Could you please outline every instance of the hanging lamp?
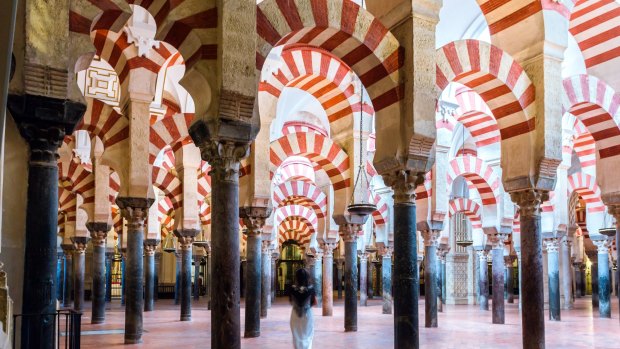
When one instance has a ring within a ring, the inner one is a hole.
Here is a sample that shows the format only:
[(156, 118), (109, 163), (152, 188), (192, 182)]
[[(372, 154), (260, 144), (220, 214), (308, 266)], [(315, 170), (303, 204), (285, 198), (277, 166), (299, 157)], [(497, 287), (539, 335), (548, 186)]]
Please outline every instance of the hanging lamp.
[(604, 218), (604, 222), (605, 226), (608, 226), (606, 228), (602, 228), (599, 230), (600, 234), (604, 235), (608, 237), (615, 237), (616, 233), (616, 228), (614, 227), (610, 227), (612, 223), (608, 223), (608, 218), (607, 220), (608, 215), (605, 215)]
[(173, 235), (169, 231), (164, 241), (164, 243), (162, 249), (165, 252), (170, 253), (174, 253), (176, 250), (175, 241)]
[[(377, 209), (375, 205), (366, 200), (371, 196), (367, 193), (363, 193), (361, 202), (355, 203), (355, 193), (359, 184), (363, 190), (369, 187), (370, 182), (364, 169), (363, 156), (364, 145), (363, 144), (363, 106), (364, 90), (359, 81), (358, 81), (360, 88), (360, 103), (359, 126), (359, 160), (358, 171), (352, 192), (350, 201), (351, 203), (347, 208), (348, 212), (353, 215), (362, 216), (368, 216)], [(360, 181), (366, 180), (366, 186)]]

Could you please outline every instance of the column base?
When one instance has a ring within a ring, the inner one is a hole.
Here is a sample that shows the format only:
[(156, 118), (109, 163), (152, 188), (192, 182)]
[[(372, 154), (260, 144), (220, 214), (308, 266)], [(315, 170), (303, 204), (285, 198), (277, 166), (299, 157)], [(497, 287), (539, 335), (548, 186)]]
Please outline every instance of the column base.
[(244, 334), (244, 338), (255, 338), (260, 337), (260, 331), (245, 331)]
[(140, 338), (129, 338), (125, 337), (124, 342), (124, 344), (139, 344), (143, 342), (144, 341)]
[(91, 320), (91, 324), (103, 324), (105, 322), (105, 318), (92, 318)]
[(180, 321), (191, 321), (191, 315), (183, 315), (180, 317)]
[(345, 328), (345, 332), (357, 332), (357, 326), (350, 326)]

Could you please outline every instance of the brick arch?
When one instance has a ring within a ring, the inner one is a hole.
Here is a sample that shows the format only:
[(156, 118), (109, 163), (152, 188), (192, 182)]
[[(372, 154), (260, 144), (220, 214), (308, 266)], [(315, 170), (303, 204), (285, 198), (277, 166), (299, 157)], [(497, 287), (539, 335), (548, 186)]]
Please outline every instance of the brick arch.
[(563, 103), (564, 110), (572, 114), (583, 123), (593, 138), (598, 152), (598, 156), (601, 160), (614, 157), (620, 155), (620, 129), (615, 119), (618, 113), (620, 105), (620, 95), (614, 91), (614, 89), (603, 81), (593, 76), (587, 75), (578, 75), (565, 79), (563, 83), (565, 91)]
[(179, 114), (164, 118), (156, 122), (150, 127), (149, 146), (149, 159), (151, 164), (153, 164), (159, 152), (167, 146), (171, 147), (173, 152), (175, 152), (183, 146), (192, 143), (191, 137), (189, 135), (189, 128), (195, 114), (192, 113)]
[(172, 206), (175, 210), (180, 208), (183, 204), (183, 189), (182, 184), (178, 177), (171, 172), (161, 167), (154, 166), (152, 170), (152, 185), (162, 191), (165, 195), (171, 202)]
[(313, 210), (307, 207), (299, 205), (288, 205), (276, 209), (274, 216), (274, 226), (279, 226), (282, 221), (289, 217), (295, 216), (302, 217), (307, 220), (312, 227), (315, 232), (318, 224), (318, 218)]
[(294, 240), (301, 246), (307, 246), (310, 242), (314, 233), (312, 226), (305, 218), (297, 216), (291, 216), (282, 221), (278, 226), (278, 241), (280, 245), (289, 240)]
[(596, 149), (595, 140), (581, 120), (569, 113), (565, 113), (564, 117), (570, 120), (573, 127), (573, 135), (569, 142), (563, 146), (563, 152), (572, 155), (573, 150), (577, 154), (582, 169), (591, 168), (596, 165)]
[[(77, 206), (76, 194), (65, 188), (61, 186), (58, 189), (58, 200), (59, 222), (59, 226), (60, 224), (64, 225), (65, 222), (76, 222)], [(64, 212), (64, 214), (60, 213)]]
[(84, 210), (88, 216), (88, 219), (94, 219), (95, 188), (95, 179), (93, 174), (91, 165), (78, 163), (74, 158), (64, 161), (58, 161), (58, 171), (59, 187), (63, 187), (64, 190), (82, 196), (82, 203), (79, 208)]
[(377, 208), (372, 214), (373, 219), (376, 226), (382, 226), (386, 225), (387, 221), (389, 220), (388, 213), (388, 207), (387, 203), (380, 194), (377, 194), (371, 191), (369, 192), (370, 202), (376, 205)]
[(274, 207), (280, 207), (293, 204), (310, 207), (314, 209), (317, 218), (324, 218), (327, 212), (327, 196), (317, 187), (313, 184), (302, 181), (288, 181), (279, 185), (273, 189), (272, 198)]
[(451, 217), (457, 213), (464, 213), (469, 220), (472, 226), (472, 229), (482, 229), (482, 224), (481, 215), (483, 211), (482, 207), (479, 204), (472, 200), (464, 198), (456, 198), (449, 201), (449, 213)]
[(447, 181), (448, 186), (451, 188), (452, 184), (457, 177), (462, 176), (465, 178), (471, 188), (475, 188), (480, 194), (483, 206), (490, 205), (496, 205), (500, 194), (501, 180), (495, 171), (485, 162), (478, 158), (470, 156), (456, 158), (450, 161), (448, 168)]
[(315, 180), (315, 173), (313, 168), (304, 164), (285, 161), (275, 172), (270, 173), (271, 178), (277, 177), (274, 180), (274, 184), (280, 184), (284, 182), (291, 181), (301, 181), (309, 183), (313, 183)]
[(119, 114), (113, 107), (99, 100), (92, 98), (86, 98), (87, 108), (83, 118), (77, 126), (75, 130), (85, 130), (90, 134), (91, 138), (96, 137), (100, 138), (105, 149), (115, 145), (129, 137), (129, 128), (128, 119)]
[(357, 74), (370, 95), (375, 110), (379, 111), (398, 102), (402, 98), (398, 74), (398, 70), (402, 64), (398, 41), (381, 22), (354, 2), (346, 0), (311, 0), (289, 1), (265, 0), (257, 5), (257, 68), (261, 69), (267, 56), (273, 47), (281, 45), (307, 45), (322, 49), (338, 57)]
[(477, 147), (479, 148), (499, 142), (501, 138), (498, 125), (490, 109), (478, 94), (474, 91), (468, 88), (459, 88), (456, 93), (456, 97), (459, 107), (456, 111), (454, 117), (455, 121), (462, 123), (468, 130), (474, 139)]
[(601, 191), (593, 176), (583, 173), (576, 173), (568, 177), (568, 196), (570, 197), (573, 192), (577, 192), (581, 198), (585, 201), (588, 212), (605, 212), (605, 206), (601, 199)]
[(450, 82), (458, 82), (468, 87), (478, 93), (488, 106), (497, 122), (502, 141), (514, 138), (519, 141), (530, 144), (528, 136), (535, 130), (535, 99), (534, 86), (521, 66), (507, 53), (495, 46), (476, 40), (462, 40), (450, 43), (437, 50), (436, 83), (440, 90), (445, 89)]

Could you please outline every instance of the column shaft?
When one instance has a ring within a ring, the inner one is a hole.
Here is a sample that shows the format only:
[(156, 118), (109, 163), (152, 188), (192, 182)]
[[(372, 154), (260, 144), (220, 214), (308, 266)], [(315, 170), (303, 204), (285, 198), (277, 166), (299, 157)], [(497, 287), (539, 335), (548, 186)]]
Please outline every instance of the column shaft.
[(191, 271), (192, 265), (192, 246), (190, 242), (189, 244), (181, 247), (181, 280), (180, 284), (181, 288), (180, 297), (181, 306), (180, 321), (191, 321), (192, 287)]
[(63, 291), (64, 295), (63, 296), (63, 307), (70, 307), (73, 293), (73, 261), (72, 254), (73, 256), (72, 250), (65, 250), (65, 260), (64, 273), (65, 283)]
[(181, 252), (177, 251), (174, 253), (176, 258), (175, 273), (175, 286), (174, 303), (175, 305), (179, 305), (181, 300), (181, 289), (182, 267), (182, 257)]
[(323, 279), (322, 274), (323, 254), (321, 253), (317, 253), (314, 269), (315, 269), (315, 276), (314, 280), (315, 284), (315, 290), (317, 302), (317, 304), (322, 304), (322, 285)]
[(272, 262), (270, 245), (270, 241), (262, 241), (262, 251), (261, 262), (262, 266), (261, 271), (261, 293), (260, 316), (262, 318), (266, 318), (268, 313), (268, 309), (270, 304), (271, 293), (271, 289), (272, 277), (271, 278), (272, 269), (271, 271)]
[(261, 286), (262, 282), (261, 271), (261, 240), (260, 235), (255, 232), (248, 232), (247, 237), (246, 256), (247, 260), (246, 267), (245, 308), (245, 327), (244, 338), (252, 338), (260, 336), (260, 320), (262, 307), (261, 306)]
[(91, 291), (92, 298), (92, 313), (91, 324), (99, 324), (105, 321), (106, 272), (106, 270), (105, 240), (101, 243), (96, 243), (94, 238), (93, 241), (93, 261), (92, 292)]
[(489, 310), (488, 295), (489, 291), (488, 282), (488, 273), (487, 256), (487, 252), (483, 250), (477, 251), (479, 260), (479, 267), (478, 290), (479, 292), (478, 297), (479, 305), (481, 310)]
[(360, 257), (360, 265), (359, 269), (360, 273), (359, 279), (360, 291), (360, 306), (367, 306), (368, 294), (367, 295), (368, 285), (367, 279), (369, 274), (367, 273), (368, 269), (367, 265), (368, 263), (368, 256), (364, 255)]
[(382, 306), (382, 314), (392, 314), (393, 303), (392, 294), (392, 257), (391, 252), (383, 254), (382, 261), (382, 297), (383, 301)]
[(111, 275), (113, 259), (113, 253), (106, 253), (106, 291), (105, 298), (106, 302), (111, 302), (112, 297), (111, 296), (112, 275)]
[(591, 296), (592, 304), (593, 308), (598, 308), (599, 306), (599, 281), (598, 274), (599, 276), (598, 265), (598, 261), (596, 261), (592, 260), (591, 269), (591, 290), (592, 294)]
[(563, 309), (571, 309), (573, 302), (573, 285), (572, 268), (570, 248), (571, 242), (568, 237), (563, 240), (561, 244), (562, 260), (562, 274), (563, 276), (562, 285), (564, 297), (563, 298)]
[(492, 278), (493, 276), (492, 285), (493, 289), (492, 316), (492, 324), (505, 324), (504, 303), (504, 284), (505, 266), (503, 253), (504, 251), (503, 244), (499, 244), (499, 246), (492, 249)]
[(549, 319), (552, 321), (561, 321), (560, 306), (561, 301), (560, 298), (559, 265), (558, 243), (557, 238), (552, 238), (556, 241), (545, 241), (547, 245), (548, 275), (549, 301)]
[(323, 260), (323, 276), (322, 289), (323, 289), (322, 314), (324, 316), (333, 316), (333, 249), (329, 249), (323, 246), (324, 251)]
[(145, 256), (145, 292), (144, 311), (154, 311), (154, 295), (156, 291), (155, 280), (155, 253), (154, 249), (150, 252), (150, 246), (145, 246), (146, 251)]
[(513, 272), (512, 260), (508, 265), (506, 269), (507, 269), (507, 281), (506, 279), (507, 291), (508, 295), (507, 299), (507, 303), (512, 304), (514, 303), (514, 280), (513, 276), (514, 270)]
[[(425, 327), (429, 328), (438, 327), (437, 300), (438, 293), (437, 286), (437, 249), (435, 241), (427, 242), (428, 238), (425, 232), (424, 242), (425, 240), (425, 255), (424, 262), (425, 266), (424, 273), (425, 297), (424, 295), (425, 309)], [(430, 231), (428, 234), (432, 234)]]
[(419, 317), (418, 313), (419, 279), (417, 270), (416, 207), (414, 202), (394, 203), (394, 261), (393, 292), (395, 328), (394, 334), (395, 338), (395, 348), (419, 348)]
[[(598, 247), (598, 289), (599, 311), (600, 318), (611, 318), (611, 309), (610, 296), (611, 284), (609, 274), (609, 258), (607, 241)], [(596, 275), (592, 274), (592, 279), (596, 278)]]
[(74, 260), (74, 310), (82, 313), (84, 301), (84, 287), (85, 265), (85, 246), (81, 249), (76, 248), (73, 258)]
[(357, 331), (357, 284), (358, 280), (357, 255), (357, 239), (352, 239), (352, 241), (345, 241), (345, 300), (345, 332), (353, 332)]
[(270, 299), (268, 303), (269, 309), (273, 303), (274, 303), (276, 298), (277, 280), (277, 264), (276, 266), (277, 257), (275, 257), (272, 253), (271, 262), (271, 295)]

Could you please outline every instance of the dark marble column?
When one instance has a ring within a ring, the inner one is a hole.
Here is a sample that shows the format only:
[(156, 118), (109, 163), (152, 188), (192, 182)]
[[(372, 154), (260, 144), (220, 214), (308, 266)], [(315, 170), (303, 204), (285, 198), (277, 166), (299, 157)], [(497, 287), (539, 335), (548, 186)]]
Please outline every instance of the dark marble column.
[(159, 281), (158, 276), (161, 269), (160, 267), (161, 265), (162, 252), (155, 252), (155, 256), (154, 263), (155, 267), (154, 278), (154, 292), (153, 296), (155, 303), (158, 299), (158, 289)]
[[(29, 145), (28, 181), (27, 192), (26, 222), (24, 237), (25, 241), (23, 279), (23, 297), (22, 308), (14, 312), (25, 314), (52, 314), (56, 312), (56, 297), (57, 289), (56, 274), (58, 219), (58, 182), (57, 151), (66, 135), (70, 135), (81, 118), (86, 108), (84, 104), (54, 98), (25, 94), (27, 95), (9, 95), (7, 107), (16, 123), (22, 136)], [(21, 348), (54, 348), (55, 336), (53, 317), (45, 315), (22, 321)], [(28, 333), (37, 333), (37, 336), (29, 336)]]
[(478, 300), (479, 306), (481, 310), (489, 310), (489, 305), (488, 300), (489, 296), (488, 277), (488, 270), (487, 259), (488, 251), (481, 249), (476, 250), (478, 257), (479, 272), (478, 279)]
[(272, 251), (271, 258), (271, 277), (272, 281), (271, 286), (271, 299), (268, 305), (270, 308), (273, 303), (275, 303), (276, 298), (277, 280), (277, 267), (276, 263), (279, 258), (279, 252), (276, 248), (276, 250)]
[(144, 239), (144, 252), (145, 256), (144, 275), (145, 282), (144, 303), (144, 310), (145, 312), (154, 310), (154, 296), (156, 291), (155, 278), (156, 273), (155, 270), (155, 251), (161, 240), (153, 239)]
[(598, 261), (596, 255), (594, 257), (590, 257), (591, 265), (591, 299), (593, 308), (599, 308), (599, 288), (598, 281), (599, 283), (598, 274)]
[(585, 263), (582, 263), (580, 266), (581, 289), (580, 290), (581, 294), (585, 297), (587, 293), (586, 291), (587, 287), (586, 283), (587, 283), (586, 267)]
[(211, 311), (212, 303), (212, 289), (213, 291), (212, 282), (212, 264), (211, 251), (210, 242), (205, 249), (207, 265), (206, 289), (207, 291), (207, 309)]
[(518, 278), (518, 288), (519, 306), (519, 310), (523, 309), (522, 308), (522, 278), (522, 272), (521, 265), (522, 267), (521, 261), (522, 263), (521, 257), (522, 259), (520, 245), (519, 247), (515, 246), (515, 253), (516, 251)]
[[(618, 300), (619, 305), (620, 303), (620, 205), (609, 205), (608, 210), (609, 214), (615, 218), (616, 222), (616, 233), (615, 237), (616, 249), (616, 261), (617, 265), (616, 276), (616, 293)], [(620, 312), (620, 305), (619, 310)]]
[(611, 241), (606, 236), (602, 236), (595, 240), (591, 235), (592, 241), (597, 247), (598, 252), (597, 256), (598, 266), (598, 275), (592, 273), (592, 280), (598, 277), (598, 294), (599, 314), (601, 318), (611, 318), (611, 305), (610, 298), (611, 282), (609, 272), (609, 249), (611, 245)]
[(245, 296), (245, 327), (244, 338), (251, 338), (260, 336), (261, 301), (262, 297), (262, 277), (261, 273), (262, 265), (262, 239), (261, 241), (262, 230), (266, 220), (270, 216), (272, 209), (269, 207), (246, 206), (239, 209), (240, 216), (246, 226), (247, 243), (246, 248), (247, 266)]
[(192, 255), (194, 270), (194, 278), (192, 291), (193, 293), (193, 297), (194, 301), (199, 301), (200, 293), (200, 272), (201, 256), (197, 255)]
[(126, 252), (126, 248), (121, 248), (121, 262), (120, 260), (121, 266), (121, 305), (125, 306), (126, 302), (126, 273), (127, 261)]
[(270, 240), (263, 240), (261, 243), (261, 265), (262, 263), (261, 272), (261, 293), (260, 316), (262, 318), (266, 318), (268, 313), (268, 309), (270, 305), (271, 301), (271, 297), (272, 273), (272, 263), (271, 252), (272, 252)]
[(142, 343), (143, 323), (143, 312), (144, 306), (143, 291), (144, 263), (143, 264), (144, 244), (144, 225), (145, 221), (148, 216), (148, 209), (153, 203), (154, 199), (139, 198), (119, 197), (116, 201), (121, 211), (122, 215), (127, 221), (127, 230), (126, 237), (127, 241), (125, 275), (125, 331), (124, 340), (125, 344)]
[(510, 193), (512, 200), (519, 206), (521, 239), (522, 270), (526, 277), (521, 278), (522, 288), (522, 313), (522, 341), (524, 349), (545, 348), (544, 284), (543, 279), (542, 246), (541, 217), (541, 203), (548, 200), (548, 192), (536, 190), (525, 190)]
[[(180, 251), (181, 258), (180, 283), (180, 290), (179, 295), (181, 305), (180, 316), (180, 321), (191, 321), (192, 287), (191, 269), (192, 267), (192, 248), (195, 237), (199, 234), (199, 230), (195, 229), (179, 229), (174, 231), (174, 233), (177, 237), (178, 241), (178, 248)], [(179, 273), (177, 270), (177, 276)]]
[(336, 268), (335, 273), (335, 277), (337, 292), (337, 296), (339, 300), (342, 299), (342, 291), (343, 293), (342, 283), (344, 271), (344, 263), (342, 263), (341, 258), (336, 258), (335, 262)]
[(408, 170), (400, 170), (387, 174), (381, 174), (384, 180), (394, 191), (394, 265), (392, 282), (393, 288), (393, 299), (395, 327), (394, 332), (394, 348), (419, 348), (419, 317), (418, 310), (419, 288), (419, 275), (417, 269), (417, 233), (415, 195), (415, 187), (424, 182), (424, 175), (413, 173)]
[(105, 299), (107, 303), (111, 302), (112, 298), (112, 294), (111, 290), (112, 284), (112, 268), (114, 257), (114, 253), (112, 252), (106, 252), (105, 256), (106, 260), (106, 290)]
[(443, 305), (445, 304), (446, 292), (446, 256), (450, 249), (446, 244), (440, 244), (437, 250), (437, 263), (438, 271), (438, 301), (438, 311), (443, 313)]
[(368, 268), (368, 253), (362, 252), (364, 253), (359, 254), (360, 264), (359, 269), (360, 273), (359, 277), (360, 293), (360, 306), (367, 306), (368, 304), (367, 284), (368, 274), (367, 272)]
[(362, 226), (358, 224), (347, 224), (345, 225), (341, 225), (341, 235), (344, 241), (345, 251), (345, 268), (344, 272), (345, 282), (345, 332), (353, 332), (357, 331), (357, 302), (358, 294), (357, 290), (358, 280), (357, 251), (357, 239)]
[(581, 270), (581, 263), (576, 261), (573, 265), (575, 281), (575, 298), (581, 298), (584, 296), (581, 291), (582, 289), (582, 284), (583, 282)]
[(87, 244), (90, 239), (89, 237), (72, 237), (71, 239), (74, 245), (73, 265), (74, 269), (74, 278), (73, 282), (74, 286), (74, 310), (82, 313), (84, 301), (84, 288), (85, 266), (85, 253)]
[(92, 281), (92, 289), (91, 293), (92, 303), (92, 309), (91, 324), (99, 324), (105, 321), (106, 272), (106, 253), (105, 255), (107, 234), (111, 226), (104, 222), (87, 223), (87, 228), (91, 235), (91, 239), (93, 250)]
[(392, 260), (393, 246), (384, 246), (381, 247), (380, 253), (382, 257), (382, 271), (381, 275), (382, 281), (382, 314), (392, 314), (393, 310), (392, 285)]
[(174, 303), (175, 305), (179, 305), (181, 301), (181, 289), (182, 267), (182, 255), (181, 251), (178, 250), (174, 252), (174, 254), (176, 259), (175, 270), (175, 284)]
[(321, 248), (324, 252), (323, 257), (323, 279), (322, 286), (323, 290), (322, 315), (325, 316), (333, 316), (333, 251), (337, 245), (335, 241), (331, 241), (327, 242), (321, 242)]
[(506, 287), (507, 295), (506, 299), (508, 304), (514, 304), (514, 281), (513, 277), (514, 273), (513, 266), (514, 260), (514, 256), (505, 256), (504, 259), (506, 270)]
[(505, 316), (504, 289), (505, 283), (504, 242), (508, 235), (498, 233), (493, 235), (489, 235), (489, 240), (492, 245), (492, 283), (493, 291), (492, 298), (493, 296), (492, 305), (492, 324), (505, 324)]
[(64, 279), (63, 296), (63, 300), (62, 307), (71, 307), (73, 294), (73, 252), (74, 248), (73, 244), (61, 244), (65, 257), (64, 266)]
[(559, 238), (555, 237), (544, 238), (544, 242), (547, 250), (547, 264), (548, 278), (549, 300), (549, 320), (554, 321), (560, 321), (561, 319), (560, 293), (559, 270)]
[(440, 232), (432, 230), (426, 230), (421, 232), (424, 240), (425, 251), (424, 264), (424, 281), (425, 293), (424, 297), (425, 309), (425, 327), (430, 328), (438, 327), (438, 317), (437, 300), (438, 296), (437, 281), (438, 274), (437, 261), (437, 249)]
[(374, 282), (376, 274), (375, 273), (375, 267), (376, 261), (372, 261), (374, 260), (371, 256), (367, 264), (367, 273), (368, 277), (367, 282), (367, 296), (369, 300), (372, 300), (375, 294), (375, 289)]

